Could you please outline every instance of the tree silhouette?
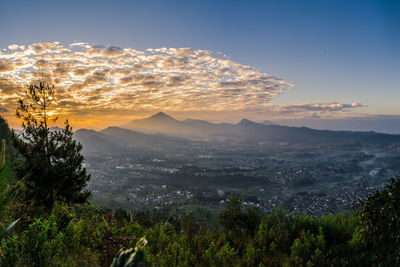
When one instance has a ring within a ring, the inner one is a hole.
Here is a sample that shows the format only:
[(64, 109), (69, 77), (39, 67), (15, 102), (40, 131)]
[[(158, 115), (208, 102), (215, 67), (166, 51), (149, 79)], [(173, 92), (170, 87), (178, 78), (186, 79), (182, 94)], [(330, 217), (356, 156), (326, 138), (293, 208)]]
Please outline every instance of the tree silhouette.
[(22, 121), (23, 132), (18, 136), (14, 132), (14, 143), (16, 147), (25, 158), (25, 172), (32, 172), (32, 174), (26, 183), (29, 189), (28, 196), (33, 200), (35, 204), (44, 206), (51, 210), (56, 200), (68, 202), (85, 202), (90, 192), (82, 191), (90, 178), (86, 171), (82, 166), (83, 161), (83, 157), (80, 153), (82, 146), (73, 139), (72, 127), (66, 119), (64, 129), (49, 129), (49, 122), (57, 120), (54, 107), (55, 101), (55, 93), (54, 86), (45, 82), (40, 82), (37, 84), (31, 84), (26, 92), (26, 100), (20, 99), (16, 114)]

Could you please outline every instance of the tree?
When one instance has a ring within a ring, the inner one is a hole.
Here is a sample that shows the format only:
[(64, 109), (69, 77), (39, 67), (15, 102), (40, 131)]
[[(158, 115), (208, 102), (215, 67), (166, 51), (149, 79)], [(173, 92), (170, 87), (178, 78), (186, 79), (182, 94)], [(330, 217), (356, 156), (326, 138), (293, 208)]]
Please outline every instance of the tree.
[(361, 226), (359, 230), (361, 244), (365, 245), (364, 250), (362, 253), (363, 258), (370, 257), (372, 256), (372, 261), (373, 265), (392, 266), (399, 266), (400, 262), (400, 180), (397, 176), (396, 179), (392, 178), (384, 190), (375, 193), (362, 201), (363, 205), (360, 210), (359, 213), (361, 217)]
[(58, 120), (55, 116), (55, 109), (52, 109), (55, 103), (55, 99), (54, 95), (55, 91), (53, 86), (45, 82), (40, 82), (37, 84), (31, 84), (26, 92), (26, 100), (20, 99), (16, 114), (22, 121), (23, 130), (20, 136), (14, 133), (14, 144), (19, 151), (25, 158), (25, 172), (30, 172), (32, 173), (25, 183), (29, 189), (29, 195), (36, 205), (42, 205), (51, 210), (55, 201), (64, 201), (68, 203), (83, 202), (87, 200), (89, 192), (83, 190), (90, 178), (86, 171), (82, 165), (84, 159), (80, 152), (82, 148), (81, 144), (77, 143), (73, 138), (73, 133), (68, 121), (66, 119), (64, 129), (49, 129), (49, 122)]
[(10, 130), (7, 122), (1, 115), (0, 118), (0, 140), (4, 140), (3, 139), (7, 141), (10, 139)]
[(227, 208), (219, 214), (220, 224), (227, 230), (236, 232), (241, 229), (241, 230), (245, 230), (247, 234), (254, 235), (257, 228), (261, 220), (261, 215), (259, 211), (256, 207), (251, 207), (245, 208), (241, 198), (235, 197), (228, 200)]
[[(1, 142), (5, 141), (6, 145), (6, 146), (3, 146), (3, 150), (7, 146), (7, 147), (6, 151), (8, 162), (9, 167), (14, 168), (12, 169), (17, 169), (20, 162), (20, 160), (19, 156), (14, 147), (12, 144), (12, 132), (10, 128), (9, 127), (8, 123), (5, 119), (5, 118), (0, 115), (0, 140)], [(2, 158), (5, 159), (5, 157)]]
[(246, 246), (249, 245), (245, 241), (249, 236), (253, 237), (258, 226), (261, 220), (261, 215), (259, 211), (256, 207), (245, 207), (242, 201), (242, 198), (235, 197), (229, 199), (227, 205), (226, 210), (219, 213), (219, 217), (220, 223), (226, 231), (229, 242), (230, 241), (234, 248), (238, 249), (239, 254), (245, 253)]

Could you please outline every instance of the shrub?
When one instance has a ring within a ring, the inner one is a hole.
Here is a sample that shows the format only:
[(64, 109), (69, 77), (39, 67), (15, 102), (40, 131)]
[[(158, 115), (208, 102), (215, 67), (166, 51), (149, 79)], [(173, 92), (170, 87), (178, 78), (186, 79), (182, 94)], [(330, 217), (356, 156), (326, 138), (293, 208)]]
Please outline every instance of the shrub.
[(59, 257), (62, 253), (65, 246), (64, 242), (65, 238), (64, 234), (58, 231), (55, 215), (51, 215), (48, 219), (35, 219), (33, 223), (29, 225), (28, 229), (23, 232), (21, 245), (23, 245), (22, 250), (23, 259), (24, 265), (28, 263), (32, 266), (48, 266), (52, 263), (54, 258)]

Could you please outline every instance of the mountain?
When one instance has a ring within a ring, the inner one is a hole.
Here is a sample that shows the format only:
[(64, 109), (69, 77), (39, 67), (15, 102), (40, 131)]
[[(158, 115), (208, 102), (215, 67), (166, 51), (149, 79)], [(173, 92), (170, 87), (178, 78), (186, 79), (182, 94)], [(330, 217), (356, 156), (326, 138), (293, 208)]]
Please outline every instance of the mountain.
[(395, 142), (400, 142), (400, 136), (370, 132), (333, 131), (325, 130), (317, 130), (304, 127), (292, 127), (266, 123), (259, 123), (246, 119), (241, 120), (238, 124), (221, 123), (219, 124), (201, 120), (197, 120), (189, 119), (182, 121), (177, 120), (167, 114), (160, 112), (148, 118), (133, 121), (121, 127), (143, 133), (161, 134), (178, 137), (182, 137), (194, 140), (213, 141), (213, 140), (222, 141), (230, 141), (228, 140), (251, 142), (277, 142), (306, 143), (359, 143), (388, 144)]
[(166, 114), (162, 112), (160, 112), (150, 117), (143, 119), (134, 120), (127, 124), (120, 127), (128, 129), (145, 133), (156, 133), (168, 135), (173, 136), (195, 139), (208, 140), (213, 132), (215, 128), (216, 124), (211, 123), (207, 121), (197, 120), (189, 120), (181, 121), (177, 120)]
[(291, 119), (281, 120), (277, 123), (284, 125), (288, 125), (296, 127), (300, 125), (311, 128), (316, 129), (322, 129), (333, 130), (333, 129), (345, 131), (374, 131), (391, 134), (400, 134), (400, 115), (378, 115), (374, 116), (370, 115), (365, 117), (353, 117), (337, 119), (329, 118), (326, 119), (322, 118), (314, 119), (316, 118)]
[(105, 154), (114, 153), (129, 152), (133, 149), (145, 149), (151, 151), (155, 151), (168, 148), (181, 147), (188, 143), (188, 140), (159, 134), (147, 134), (116, 127), (109, 127), (101, 131), (98, 131), (85, 129), (81, 129), (75, 132), (74, 133), (74, 139), (83, 144), (84, 151), (92, 153), (107, 153)]
[(160, 112), (150, 117), (149, 119), (163, 121), (168, 121), (172, 122), (173, 121), (177, 121), (177, 120), (163, 112)]
[(162, 112), (160, 112), (148, 118), (136, 120), (132, 121), (126, 125), (122, 126), (122, 128), (130, 129), (131, 130), (138, 131), (146, 133), (161, 133), (175, 135), (181, 131), (182, 131), (185, 126), (183, 122), (177, 120), (166, 114)]
[(75, 131), (73, 136), (75, 140), (83, 144), (83, 151), (93, 153), (93, 154), (102, 153), (106, 154), (110, 151), (112, 151), (117, 148), (124, 148), (117, 141), (116, 139), (102, 133), (94, 130), (84, 129), (79, 130)]

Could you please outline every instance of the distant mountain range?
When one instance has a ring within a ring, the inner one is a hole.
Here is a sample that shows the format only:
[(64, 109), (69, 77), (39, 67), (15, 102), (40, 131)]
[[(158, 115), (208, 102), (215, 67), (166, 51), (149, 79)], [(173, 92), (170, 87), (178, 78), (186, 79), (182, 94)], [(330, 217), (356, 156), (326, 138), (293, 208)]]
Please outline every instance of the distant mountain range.
[(362, 132), (340, 131), (318, 130), (302, 127), (291, 127), (273, 124), (269, 121), (259, 123), (244, 119), (236, 124), (221, 123), (217, 124), (202, 120), (197, 120), (189, 119), (182, 121), (176, 119), (162, 112), (160, 112), (150, 117), (143, 119), (134, 120), (127, 124), (120, 127), (110, 127), (98, 132), (91, 130), (82, 129), (75, 132), (75, 138), (84, 144), (88, 149), (96, 151), (107, 151), (118, 146), (122, 151), (131, 149), (132, 147), (156, 150), (158, 148), (163, 148), (179, 146), (190, 143), (191, 141), (244, 142), (254, 143), (257, 142), (283, 142), (300, 144), (319, 143), (355, 143), (375, 145), (385, 145), (395, 143), (400, 143), (400, 136), (373, 132)]
[(339, 130), (348, 131), (375, 131), (383, 133), (394, 134), (400, 134), (400, 115), (368, 115), (370, 116), (359, 117), (339, 118), (341, 119), (329, 118), (314, 118), (292, 119), (287, 119), (280, 120), (276, 123), (297, 127), (302, 126), (311, 128), (316, 129)]
[(170, 116), (162, 112), (160, 112), (148, 118), (136, 120), (134, 120), (127, 124), (120, 127), (128, 129), (145, 133), (159, 133), (173, 136), (186, 137), (184, 138), (207, 140), (212, 139), (225, 128), (231, 126), (228, 124), (215, 124), (207, 121), (199, 120), (195, 120), (189, 119), (182, 121), (177, 120)]
[(140, 132), (154, 134), (156, 133), (193, 139), (207, 140), (225, 140), (236, 139), (258, 141), (273, 141), (300, 142), (372, 142), (395, 142), (399, 140), (400, 136), (370, 132), (335, 131), (323, 130), (317, 130), (304, 127), (291, 127), (274, 124), (270, 121), (266, 121), (259, 123), (246, 119), (241, 120), (239, 123), (235, 124), (222, 123), (218, 124), (202, 120), (195, 120), (189, 119), (182, 121), (177, 120), (167, 114), (160, 112), (148, 118), (136, 120), (120, 127)]
[(188, 140), (160, 134), (147, 134), (134, 131), (127, 129), (116, 127), (109, 127), (101, 131), (97, 131), (85, 129), (80, 129), (74, 133), (74, 138), (83, 144), (85, 150), (93, 152), (103, 153), (107, 153), (111, 151), (115, 152), (116, 148), (120, 152), (128, 152), (133, 148), (137, 149), (156, 150), (172, 147), (181, 146), (189, 142)]

